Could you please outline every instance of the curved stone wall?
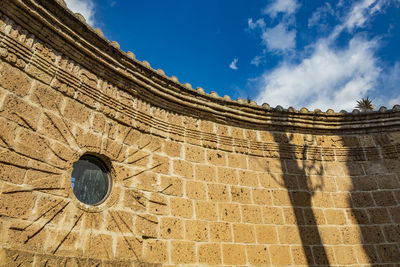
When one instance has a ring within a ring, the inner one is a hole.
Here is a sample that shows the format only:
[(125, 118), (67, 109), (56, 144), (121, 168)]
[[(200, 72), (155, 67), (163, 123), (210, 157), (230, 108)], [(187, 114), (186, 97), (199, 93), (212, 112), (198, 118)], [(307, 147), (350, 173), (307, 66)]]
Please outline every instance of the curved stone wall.
[[(205, 93), (202, 89), (193, 90), (189, 84), (181, 85), (175, 77), (166, 77), (162, 70), (152, 70), (149, 63), (137, 61), (132, 53), (123, 53), (116, 42), (106, 41), (99, 30), (93, 30), (78, 16), (66, 9), (62, 1), (18, 0), (0, 2), (0, 261), (7, 266), (81, 265), (100, 266), (113, 265), (129, 266), (220, 265), (224, 266), (277, 265), (394, 265), (400, 263), (400, 106), (369, 113), (342, 113), (275, 108)], [(71, 179), (73, 164), (84, 154), (97, 155), (109, 164), (112, 187), (110, 194), (104, 202), (95, 206), (86, 205), (77, 200), (72, 190)]]

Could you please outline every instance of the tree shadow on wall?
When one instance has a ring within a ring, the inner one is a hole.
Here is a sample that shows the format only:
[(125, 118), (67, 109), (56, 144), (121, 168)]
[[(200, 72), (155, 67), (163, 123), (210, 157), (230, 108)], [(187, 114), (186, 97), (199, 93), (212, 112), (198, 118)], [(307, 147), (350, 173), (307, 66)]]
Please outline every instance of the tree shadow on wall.
[[(391, 266), (400, 263), (400, 163), (399, 156), (400, 140), (394, 140), (392, 143), (384, 132), (380, 134), (354, 137), (350, 136), (344, 138), (343, 143), (348, 149), (344, 153), (346, 156), (346, 165), (348, 174), (351, 178), (352, 188), (350, 192), (349, 203), (350, 210), (348, 216), (352, 223), (357, 224), (360, 231), (360, 242), (362, 245), (358, 250), (352, 251), (358, 259), (358, 262), (364, 264)], [(364, 145), (359, 144), (361, 139), (364, 139)]]
[(312, 196), (324, 186), (323, 174), (323, 170), (321, 162), (321, 152), (314, 145), (316, 141), (314, 136), (309, 135), (305, 138), (303, 146), (295, 145), (293, 143), (296, 135), (289, 133), (273, 133), (273, 138), (278, 147), (279, 155), (282, 171), (282, 178), (281, 185), (288, 190), (288, 192), (295, 217), (296, 223), (306, 259), (309, 266), (318, 265), (329, 265), (329, 260), (328, 255), (322, 241), (321, 235), (318, 228), (317, 219), (312, 207)]

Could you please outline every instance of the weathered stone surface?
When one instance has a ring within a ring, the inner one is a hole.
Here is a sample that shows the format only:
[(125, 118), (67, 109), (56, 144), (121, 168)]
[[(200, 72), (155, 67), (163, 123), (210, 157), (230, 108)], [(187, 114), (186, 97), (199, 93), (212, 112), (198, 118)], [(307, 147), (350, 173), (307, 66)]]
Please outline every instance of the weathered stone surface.
[[(187, 84), (182, 86), (176, 78), (169, 78), (146, 63), (140, 63), (118, 51), (88, 26), (65, 10), (63, 1), (24, 0), (24, 5), (2, 0), (0, 9), (0, 266), (190, 266), (209, 265), (234, 266), (289, 266), (293, 265), (326, 266), (368, 265), (391, 266), (399, 263), (400, 183), (400, 134), (398, 129), (400, 114), (398, 108), (368, 113), (341, 113), (275, 108), (221, 98), (215, 93), (208, 95), (201, 88), (195, 91)], [(87, 153), (104, 162), (103, 168), (111, 181), (105, 200), (95, 205), (88, 205), (79, 201), (74, 192), (77, 182), (71, 182), (75, 162)], [(53, 28), (54, 21), (63, 23)], [(35, 7), (34, 16), (30, 7)]]

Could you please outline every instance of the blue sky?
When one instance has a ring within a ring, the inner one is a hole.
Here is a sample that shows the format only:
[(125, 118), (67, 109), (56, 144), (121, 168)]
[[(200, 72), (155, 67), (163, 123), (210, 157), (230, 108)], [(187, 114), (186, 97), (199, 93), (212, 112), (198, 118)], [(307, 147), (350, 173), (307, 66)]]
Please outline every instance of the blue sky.
[(69, 8), (84, 15), (89, 24), (102, 30), (107, 39), (118, 42), (124, 51), (132, 51), (139, 60), (147, 60), (154, 69), (162, 68), (168, 76), (174, 75), (183, 83), (189, 82), (194, 88), (201, 87), (207, 92), (216, 91), (220, 96), (229, 95), (232, 99), (249, 97), (259, 104), (267, 103), (273, 106), (319, 108), (323, 110), (331, 108), (337, 111), (344, 109), (350, 111), (355, 107), (356, 101), (369, 95), (376, 107), (383, 105), (391, 109), (394, 104), (400, 104), (400, 0), (317, 1), (313, 0), (204, 0), (200, 1), (156, 0), (137, 1), (133, 0), (65, 0)]

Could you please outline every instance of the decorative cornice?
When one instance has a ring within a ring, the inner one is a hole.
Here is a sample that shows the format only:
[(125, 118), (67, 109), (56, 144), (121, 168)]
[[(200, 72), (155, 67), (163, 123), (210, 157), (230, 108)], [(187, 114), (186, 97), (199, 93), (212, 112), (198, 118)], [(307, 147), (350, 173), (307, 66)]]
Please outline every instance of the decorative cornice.
[(277, 129), (289, 130), (295, 128), (299, 131), (340, 132), (347, 133), (381, 131), (387, 128), (392, 130), (400, 128), (400, 106), (396, 105), (391, 109), (383, 107), (376, 111), (362, 113), (356, 110), (350, 113), (343, 111), (337, 113), (330, 109), (325, 112), (318, 110), (310, 111), (306, 108), (297, 110), (292, 107), (285, 109), (280, 106), (272, 108), (267, 104), (259, 105), (253, 101), (248, 102), (241, 99), (231, 100), (229, 96), (220, 97), (215, 91), (208, 94), (201, 88), (193, 89), (189, 83), (181, 84), (175, 76), (167, 77), (162, 69), (154, 70), (147, 61), (138, 61), (132, 52), (123, 52), (116, 41), (107, 41), (100, 29), (94, 29), (88, 25), (80, 14), (75, 14), (67, 9), (63, 0), (17, 0), (13, 1), (1, 1), (0, 10), (38, 38), (44, 42), (49, 42), (54, 49), (89, 70), (100, 78), (154, 105), (169, 111), (235, 125), (256, 129)]

